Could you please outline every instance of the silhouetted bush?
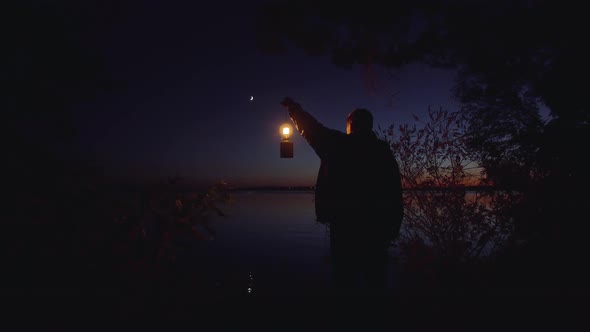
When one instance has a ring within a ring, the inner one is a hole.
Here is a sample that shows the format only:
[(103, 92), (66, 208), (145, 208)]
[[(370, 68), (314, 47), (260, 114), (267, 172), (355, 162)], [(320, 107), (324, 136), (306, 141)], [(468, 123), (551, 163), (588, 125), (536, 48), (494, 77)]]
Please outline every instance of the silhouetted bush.
[[(514, 228), (512, 209), (523, 198), (520, 192), (497, 190), (486, 183), (482, 167), (478, 164), (475, 153), (468, 148), (466, 119), (460, 113), (429, 109), (426, 123), (415, 117), (419, 125), (402, 125), (381, 129), (381, 135), (388, 141), (399, 163), (404, 191), (404, 217), (400, 236), (394, 245), (405, 270), (413, 275), (410, 279), (435, 286), (449, 286), (454, 284), (474, 282), (481, 283), (485, 280), (474, 280), (475, 269), (511, 244)], [(416, 277), (421, 273), (422, 279)]]

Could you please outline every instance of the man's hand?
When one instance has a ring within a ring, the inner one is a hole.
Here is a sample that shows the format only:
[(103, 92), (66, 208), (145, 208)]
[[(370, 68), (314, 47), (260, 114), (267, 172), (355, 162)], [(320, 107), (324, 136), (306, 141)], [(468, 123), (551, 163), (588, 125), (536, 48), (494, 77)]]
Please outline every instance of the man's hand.
[(302, 111), (302, 107), (299, 104), (289, 97), (285, 97), (281, 102), (280, 104), (288, 110), (290, 116), (293, 112), (299, 111)]

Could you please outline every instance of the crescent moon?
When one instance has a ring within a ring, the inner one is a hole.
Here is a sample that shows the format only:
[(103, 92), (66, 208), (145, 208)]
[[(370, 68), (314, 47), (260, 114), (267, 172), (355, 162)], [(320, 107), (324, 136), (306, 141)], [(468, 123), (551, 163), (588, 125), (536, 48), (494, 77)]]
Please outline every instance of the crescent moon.
[(254, 98), (252, 95), (250, 98), (250, 100), (251, 102)]

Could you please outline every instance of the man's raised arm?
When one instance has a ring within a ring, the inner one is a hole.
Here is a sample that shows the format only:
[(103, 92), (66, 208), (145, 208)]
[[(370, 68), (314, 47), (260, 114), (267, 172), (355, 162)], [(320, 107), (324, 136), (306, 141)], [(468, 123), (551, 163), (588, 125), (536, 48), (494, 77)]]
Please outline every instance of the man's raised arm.
[(303, 110), (299, 104), (287, 96), (281, 103), (281, 105), (288, 109), (289, 115), (297, 130), (317, 153), (320, 158), (324, 157), (330, 151), (333, 144), (337, 139), (345, 134), (336, 130), (330, 129), (324, 126), (320, 123), (309, 113)]

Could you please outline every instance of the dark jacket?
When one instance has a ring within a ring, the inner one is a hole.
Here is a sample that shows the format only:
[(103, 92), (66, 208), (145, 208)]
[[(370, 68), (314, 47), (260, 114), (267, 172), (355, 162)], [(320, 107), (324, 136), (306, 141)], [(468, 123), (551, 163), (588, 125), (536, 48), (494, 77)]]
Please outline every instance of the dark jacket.
[(382, 232), (395, 236), (401, 224), (403, 213), (401, 182), (399, 167), (389, 147), (388, 143), (378, 138), (373, 132), (363, 135), (345, 133), (325, 127), (307, 112), (300, 110), (290, 112), (290, 116), (296, 128), (311, 146), (320, 158), (321, 162), (316, 182), (315, 199), (316, 216), (318, 221), (332, 225), (336, 223), (353, 223), (361, 221), (360, 228), (371, 229), (371, 233)]

